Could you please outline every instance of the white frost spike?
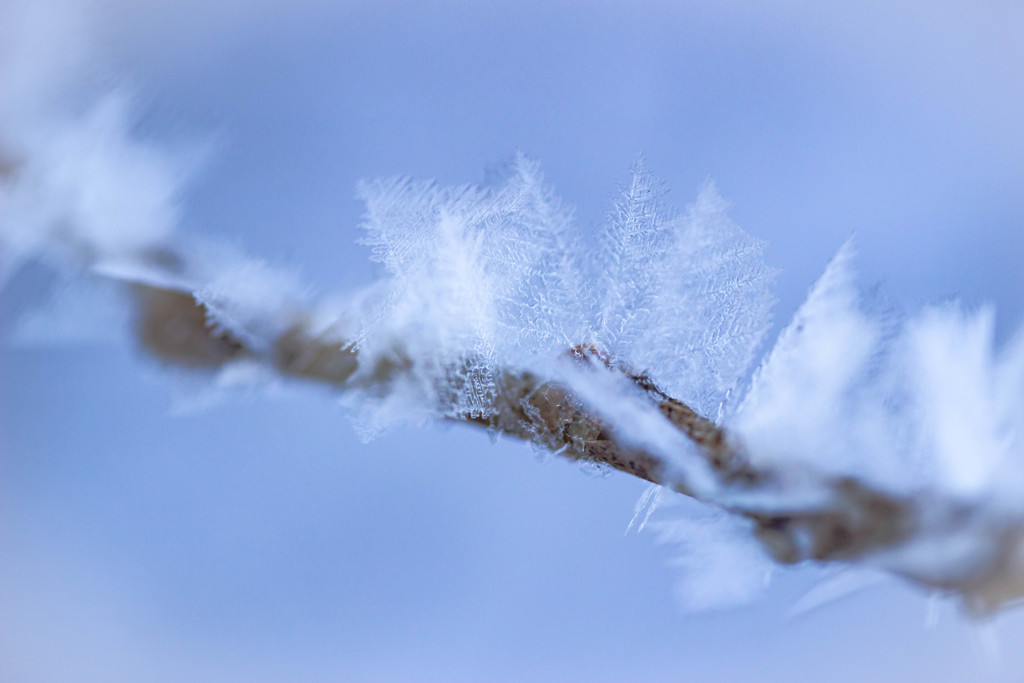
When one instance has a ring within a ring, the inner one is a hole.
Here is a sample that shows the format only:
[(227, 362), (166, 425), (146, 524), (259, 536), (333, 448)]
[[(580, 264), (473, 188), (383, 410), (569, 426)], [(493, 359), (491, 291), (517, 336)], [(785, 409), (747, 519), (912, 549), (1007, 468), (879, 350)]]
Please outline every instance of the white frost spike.
[(645, 528), (650, 520), (651, 516), (660, 505), (664, 494), (664, 489), (661, 485), (655, 484), (651, 484), (644, 492), (636, 503), (633, 516), (627, 527), (626, 534), (636, 526), (637, 533), (642, 532)]
[(0, 245), (14, 262), (36, 253), (73, 259), (78, 262), (137, 253), (162, 242), (179, 221), (177, 199), (184, 167), (161, 151), (131, 139), (128, 97), (116, 92), (100, 100), (83, 118), (50, 122), (41, 130), (28, 133), (11, 143), (19, 160), (7, 182), (0, 178)]
[(927, 309), (897, 328), (882, 316), (867, 313), (860, 302), (851, 267), (852, 247), (848, 242), (832, 261), (760, 369), (732, 425), (758, 462), (809, 465), (815, 470), (860, 478), (885, 489), (911, 494), (934, 488), (966, 500), (985, 494), (992, 509), (1021, 512), (1018, 492), (1024, 484), (1024, 342), (1020, 336), (998, 355), (994, 350), (994, 312), (988, 308), (969, 316), (954, 305)]
[[(1024, 388), (1020, 348), (1008, 347), (1004, 359), (993, 358), (995, 318), (992, 308), (984, 308), (971, 317), (952, 306), (927, 309), (907, 326), (906, 341), (910, 380), (924, 426), (925, 449), (934, 454), (937, 473), (944, 488), (963, 496), (978, 495), (995, 485), (1006, 486), (999, 478), (1010, 477), (1015, 485), (1022, 484), (1020, 438), (1022, 395)], [(1018, 458), (1015, 462), (1011, 456), (1016, 445)]]
[[(489, 395), (493, 388), (495, 321), (494, 311), (495, 281), (487, 269), (482, 226), (498, 220), (504, 207), (495, 206), (484, 191), (474, 188), (440, 188), (432, 184), (394, 180), (360, 185), (360, 193), (367, 206), (363, 227), (366, 231), (364, 242), (372, 247), (375, 260), (380, 260), (393, 275), (390, 293), (362, 335), (361, 352), (369, 356), (388, 353), (398, 338), (413, 361), (416, 378), (428, 401), (437, 401), (446, 413), (488, 414)], [(464, 381), (451, 385), (446, 384), (455, 372)]]
[(704, 611), (734, 607), (753, 601), (770, 583), (774, 570), (774, 563), (753, 537), (748, 523), (723, 511), (711, 508), (676, 494), (669, 496), (672, 504), (669, 512), (671, 519), (652, 521), (649, 526), (655, 531), (659, 542), (678, 546), (680, 554), (672, 563), (680, 572), (675, 588), (676, 596), (684, 608), (695, 611)]
[(881, 584), (889, 578), (877, 570), (848, 566), (841, 568), (822, 580), (805, 593), (789, 610), (788, 615), (791, 618), (801, 617), (819, 609)]
[(293, 278), (259, 261), (240, 259), (223, 264), (212, 279), (194, 290), (192, 295), (207, 310), (208, 324), (216, 330), (228, 332), (251, 349), (263, 352), (268, 351), (274, 342), (294, 321), (303, 298), (301, 289)]
[(774, 297), (770, 290), (776, 273), (763, 262), (764, 243), (738, 228), (726, 215), (727, 205), (711, 183), (707, 182), (675, 231), (672, 245), (659, 277), (658, 318), (652, 332), (660, 353), (651, 359), (651, 367), (661, 368), (666, 389), (708, 417), (714, 417), (749, 367), (770, 325)]
[(645, 336), (654, 313), (652, 309), (656, 291), (658, 273), (657, 262), (665, 259), (673, 218), (664, 205), (665, 187), (649, 172), (642, 158), (634, 165), (630, 182), (622, 188), (620, 195), (613, 203), (607, 221), (600, 234), (601, 258), (599, 262), (601, 289), (599, 300), (604, 303), (598, 314), (598, 339), (617, 358), (629, 360), (628, 355), (644, 343)]
[(393, 276), (390, 295), (362, 334), (360, 349), (370, 355), (383, 352), (398, 338), (413, 361), (421, 387), (450, 414), (489, 414), (500, 356), (504, 368), (526, 366), (542, 357), (564, 352), (578, 336), (582, 318), (576, 296), (578, 268), (573, 261), (571, 215), (543, 184), (536, 164), (519, 155), (498, 182), (486, 187), (441, 188), (433, 184), (399, 180), (361, 184), (360, 193), (367, 206), (363, 226), (374, 256)]
[(695, 204), (682, 216), (675, 215), (663, 202), (666, 191), (641, 160), (633, 169), (632, 178), (615, 203), (600, 237), (604, 255), (599, 265), (602, 286), (597, 339), (616, 358), (637, 371), (647, 372), (661, 387), (711, 418), (748, 368), (770, 322), (774, 298), (769, 291), (774, 272), (763, 264), (764, 244), (738, 229), (726, 216), (726, 205), (709, 182), (703, 187)]
[[(565, 206), (544, 183), (538, 163), (518, 153), (496, 184), (498, 194), (507, 196), (507, 200), (514, 208), (514, 215), (492, 226), (486, 238), (491, 252), (509, 277), (501, 293), (499, 318), (506, 339), (514, 339), (522, 352), (529, 356), (541, 351), (564, 350), (567, 344), (578, 343), (584, 327), (584, 311), (579, 301), (582, 279), (577, 256), (581, 251), (571, 209)], [(521, 361), (520, 354), (516, 352), (513, 362)]]
[(852, 392), (866, 377), (868, 366), (881, 334), (879, 327), (861, 311), (851, 265), (853, 254), (852, 242), (847, 242), (838, 252), (755, 375), (735, 421), (735, 426), (755, 456), (762, 459), (802, 460), (819, 468), (852, 472), (864, 466), (844, 444), (850, 430), (849, 422), (858, 412), (851, 410)]

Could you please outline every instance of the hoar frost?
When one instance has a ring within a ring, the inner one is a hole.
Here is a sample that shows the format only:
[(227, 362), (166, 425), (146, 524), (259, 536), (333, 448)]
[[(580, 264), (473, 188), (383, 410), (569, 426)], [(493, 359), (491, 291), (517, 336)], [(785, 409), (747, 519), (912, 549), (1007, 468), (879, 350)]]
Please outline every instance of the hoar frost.
[[(365, 242), (390, 274), (389, 293), (361, 336), (363, 347), (372, 354), (373, 344), (400, 339), (412, 359), (428, 401), (441, 404), (446, 415), (489, 415), (499, 373), (510, 368), (554, 374), (572, 346), (593, 345), (629, 371), (643, 374), (706, 414), (714, 414), (746, 370), (770, 323), (772, 271), (762, 263), (763, 244), (736, 228), (726, 217), (724, 204), (710, 184), (685, 214), (677, 214), (666, 206), (662, 186), (640, 161), (615, 201), (595, 241), (574, 224), (572, 214), (543, 183), (537, 164), (520, 155), (490, 185), (446, 187), (400, 179), (362, 184)], [(452, 391), (452, 377), (461, 385)]]
[[(926, 586), (960, 590), (983, 610), (1024, 594), (1024, 446), (1024, 329), (1002, 349), (995, 348), (993, 310), (967, 311), (951, 303), (908, 316), (866, 302), (855, 282), (852, 245), (842, 248), (748, 383), (744, 381), (771, 321), (773, 271), (763, 263), (764, 244), (731, 224), (723, 201), (709, 183), (682, 213), (670, 208), (665, 189), (640, 160), (595, 231), (584, 230), (544, 181), (537, 164), (519, 155), (482, 186), (448, 187), (402, 179), (362, 183), (364, 241), (388, 277), (340, 306), (310, 309), (308, 289), (269, 266), (199, 242), (184, 244), (178, 231), (180, 187), (186, 166), (180, 158), (133, 135), (130, 99), (115, 91), (84, 105), (58, 98), (79, 76), (73, 64), (50, 64), (44, 46), (67, 42), (43, 11), (31, 32), (2, 25), (0, 96), (0, 286), (26, 259), (41, 259), (71, 278), (84, 272), (132, 291), (158, 292), (201, 342), (220, 339), (216, 385), (234, 384), (262, 371), (282, 372), (279, 343), (290, 335), (314, 343), (290, 360), (305, 362), (366, 407), (358, 417), (368, 432), (411, 416), (455, 418), (485, 424), (497, 417), (501, 402), (518, 401), (525, 416), (537, 407), (509, 390), (529, 377), (562, 386), (612, 430), (623, 445), (648, 452), (665, 466), (665, 479), (722, 508), (687, 512), (680, 521), (655, 521), (662, 539), (684, 546), (682, 598), (692, 608), (747, 599), (768, 579), (769, 565), (754, 536), (758, 516), (850, 512), (838, 491), (865, 490), (898, 504), (914, 525), (903, 538), (855, 557), (861, 565), (913, 578)], [(743, 492), (723, 481), (651, 399), (650, 385), (715, 421), (756, 471), (772, 473), (771, 486)], [(92, 293), (74, 292), (22, 326), (21, 341), (78, 331)], [(44, 27), (49, 40), (26, 40)], [(313, 377), (305, 365), (289, 376)]]

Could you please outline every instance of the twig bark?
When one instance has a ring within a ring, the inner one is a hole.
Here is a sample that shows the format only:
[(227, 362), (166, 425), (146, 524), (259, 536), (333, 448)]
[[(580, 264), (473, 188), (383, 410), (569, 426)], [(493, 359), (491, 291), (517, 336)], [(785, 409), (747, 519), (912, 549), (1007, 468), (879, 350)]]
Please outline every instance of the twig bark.
[[(576, 359), (622, 375), (634, 383), (667, 420), (694, 444), (716, 480), (716, 495), (700, 495), (685, 482), (673, 476), (666, 462), (656, 453), (627, 444), (568, 387), (527, 372), (508, 369), (500, 379), (493, 413), (486, 417), (467, 414), (452, 418), (531, 442), (571, 460), (594, 462), (698, 498), (748, 520), (764, 548), (780, 563), (821, 562), (874, 563), (922, 587), (954, 594), (971, 613), (986, 614), (1024, 598), (1024, 521), (990, 519), (979, 507), (930, 495), (897, 495), (871, 486), (855, 478), (826, 475), (803, 468), (782, 471), (751, 462), (737, 437), (661, 390), (648, 378), (617, 366), (598, 349), (582, 343), (566, 351)], [(346, 389), (386, 390), (393, 381), (411, 370), (413, 361), (398, 350), (388, 358), (376, 358), (369, 369), (348, 339), (313, 332), (309, 324), (298, 322), (274, 340), (270, 352), (249, 348), (244, 341), (210, 324), (209, 313), (186, 289), (129, 281), (137, 309), (137, 335), (142, 348), (161, 361), (190, 368), (213, 369), (242, 358), (260, 359), (283, 376)], [(947, 571), (900, 560), (900, 554), (917, 541), (941, 541), (965, 533), (977, 537), (980, 529), (985, 537), (984, 550), (976, 551), (965, 567)], [(0, 154), (0, 180), (14, 178), (20, 165)], [(816, 491), (813, 504), (796, 494), (788, 507), (785, 502), (794, 489)], [(154, 263), (178, 262), (174, 253), (160, 251)]]
[[(971, 613), (985, 614), (1024, 597), (1024, 528), (1015, 523), (996, 530), (991, 550), (965, 572), (920, 571), (913, 565), (889, 560), (920, 535), (954, 533), (972, 523), (978, 512), (966, 506), (922, 496), (901, 496), (875, 489), (851, 477), (831, 477), (808, 471), (785, 472), (751, 464), (741, 443), (717, 424), (660, 390), (646, 376), (629, 374), (592, 346), (580, 345), (568, 351), (579, 360), (628, 376), (670, 423), (695, 444), (716, 479), (721, 493), (708, 502), (749, 520), (763, 547), (780, 563), (819, 562), (873, 562), (925, 588), (956, 594)], [(282, 375), (340, 388), (382, 388), (411, 367), (412, 361), (398, 353), (370, 368), (360, 368), (361, 357), (348, 341), (329, 334), (314, 334), (306, 323), (298, 322), (277, 339), (270, 354), (255, 352), (238, 339), (209, 325), (205, 308), (188, 293), (146, 285), (135, 285), (139, 340), (145, 349), (165, 362), (192, 367), (212, 368), (242, 357), (260, 357)], [(701, 499), (683, 482), (670, 478), (668, 465), (656, 454), (626, 444), (567, 387), (524, 372), (508, 370), (500, 380), (493, 416), (464, 415), (456, 419), (529, 441), (569, 459), (597, 463)], [(775, 495), (768, 506), (758, 494), (783, 491), (795, 481), (820, 492), (816, 503), (796, 503), (788, 509)]]

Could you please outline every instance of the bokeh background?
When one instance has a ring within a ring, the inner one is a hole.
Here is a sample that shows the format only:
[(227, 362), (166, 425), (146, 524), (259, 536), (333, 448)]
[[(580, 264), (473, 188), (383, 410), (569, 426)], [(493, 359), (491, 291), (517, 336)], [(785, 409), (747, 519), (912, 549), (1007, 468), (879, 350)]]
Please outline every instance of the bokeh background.
[[(598, 476), (466, 428), (401, 428), (362, 444), (331, 394), (311, 389), (223, 401), (198, 411), (191, 381), (165, 371), (124, 343), (67, 346), (7, 344), (0, 351), (0, 679), (7, 681), (460, 681), (1019, 680), (1024, 673), (1024, 612), (976, 625), (959, 617), (952, 606), (890, 581), (796, 617), (790, 609), (822, 576), (811, 568), (781, 572), (760, 602), (723, 613), (688, 615), (673, 601), (673, 551), (626, 529), (645, 484), (622, 475)], [(233, 242), (329, 293), (368, 284), (376, 276), (365, 249), (355, 245), (361, 208), (352, 196), (358, 179), (399, 174), (451, 183), (473, 182), (517, 150), (540, 160), (547, 178), (586, 226), (594, 226), (640, 153), (671, 188), (670, 201), (683, 209), (706, 178), (713, 178), (739, 226), (769, 241), (768, 261), (779, 268), (777, 319), (783, 325), (839, 244), (856, 232), (864, 281), (907, 310), (955, 296), (970, 308), (995, 303), (1004, 340), (1024, 319), (1024, 5), (1013, 1), (889, 2), (401, 2), (107, 0), (55, 6), (54, 21), (73, 8), (95, 49), (95, 80), (128, 84), (137, 102), (138, 134), (203, 157), (183, 199), (184, 230)], [(0, 293), (0, 323), (9, 331), (42, 299), (42, 276), (28, 272)]]

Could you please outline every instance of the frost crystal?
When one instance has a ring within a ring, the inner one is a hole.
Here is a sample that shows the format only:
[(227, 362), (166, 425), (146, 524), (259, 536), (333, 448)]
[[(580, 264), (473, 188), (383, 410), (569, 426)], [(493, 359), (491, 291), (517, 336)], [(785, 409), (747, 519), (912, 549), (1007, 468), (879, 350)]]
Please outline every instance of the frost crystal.
[[(864, 431), (849, 429), (848, 424), (859, 415), (853, 408), (873, 388), (864, 382), (870, 372), (881, 333), (878, 323), (862, 311), (852, 269), (853, 246), (848, 242), (834, 258), (757, 372), (739, 412), (737, 425), (755, 453), (764, 458), (809, 459), (814, 466), (842, 469), (863, 465), (850, 453), (859, 453)], [(825, 456), (829, 462), (819, 462)]]
[(491, 184), (483, 187), (445, 187), (403, 179), (363, 183), (359, 194), (366, 204), (364, 242), (392, 276), (390, 294), (362, 334), (361, 348), (373, 354), (375, 342), (400, 340), (430, 401), (440, 400), (446, 414), (484, 416), (490, 414), (500, 358), (504, 369), (540, 370), (578, 344), (595, 344), (629, 370), (650, 372), (652, 378), (711, 416), (748, 366), (769, 322), (772, 298), (768, 291), (772, 273), (762, 262), (763, 245), (733, 226), (725, 216), (724, 204), (709, 184), (686, 214), (678, 217), (663, 204), (665, 192), (641, 161), (599, 233), (599, 250), (588, 253), (568, 211), (544, 184), (536, 163), (518, 155)]
[(14, 159), (26, 159), (14, 167), (7, 182), (0, 171), (0, 250), (10, 262), (9, 270), (28, 257), (60, 258), (73, 261), (125, 256), (142, 252), (167, 238), (178, 223), (178, 194), (184, 170), (176, 160), (152, 146), (137, 142), (129, 134), (132, 124), (130, 99), (116, 92), (99, 101), (83, 118), (68, 120), (40, 120), (36, 128), (11, 141), (0, 138), (0, 165), (8, 146)]
[(273, 343), (295, 320), (303, 298), (303, 290), (295, 278), (262, 262), (236, 256), (227, 252), (218, 259), (216, 268), (210, 268), (211, 274), (193, 286), (192, 293), (197, 302), (204, 306), (209, 327), (217, 332), (227, 333), (245, 343), (248, 348), (264, 353), (272, 348)]
[(656, 316), (655, 305), (660, 283), (658, 263), (666, 258), (675, 226), (673, 217), (666, 209), (662, 201), (666, 192), (662, 184), (653, 177), (641, 159), (634, 167), (631, 181), (621, 189), (621, 195), (613, 202), (607, 221), (600, 232), (599, 275), (601, 308), (598, 320), (598, 338), (612, 353), (620, 358), (631, 351), (633, 355), (644, 347), (647, 326)]
[(738, 229), (725, 214), (726, 205), (709, 182), (703, 187), (695, 203), (680, 217), (664, 205), (665, 190), (641, 161), (634, 168), (631, 181), (623, 188), (602, 231), (601, 299), (604, 303), (599, 315), (598, 340), (617, 358), (635, 370), (649, 374), (660, 386), (712, 418), (748, 367), (770, 323), (773, 298), (769, 290), (774, 274), (763, 262), (764, 244)]
[(675, 589), (676, 597), (682, 606), (691, 611), (705, 611), (735, 607), (752, 601), (770, 584), (775, 565), (754, 538), (746, 522), (677, 494), (670, 494), (656, 514), (659, 518), (649, 522), (660, 543), (675, 546), (679, 553), (672, 563), (678, 573)]
[(387, 301), (362, 334), (362, 349), (373, 353), (373, 340), (389, 345), (396, 337), (414, 360), (421, 387), (451, 415), (487, 416), (492, 408), (499, 354), (504, 364), (520, 364), (537, 354), (567, 344), (580, 324), (572, 304), (577, 270), (569, 244), (571, 216), (543, 184), (536, 165), (518, 156), (500, 180), (486, 187), (441, 188), (432, 183), (414, 183), (403, 179), (362, 184), (359, 192), (368, 207), (364, 218), (365, 242), (393, 277)]
[(1021, 441), (1024, 393), (1024, 334), (999, 353), (994, 350), (994, 313), (989, 307), (970, 314), (953, 304), (926, 309), (912, 317), (899, 318), (890, 312), (874, 310), (864, 302), (854, 280), (852, 243), (847, 243), (836, 255), (753, 378), (751, 388), (730, 425), (743, 438), (753, 457), (764, 463), (799, 463), (820, 471), (852, 475), (886, 489), (914, 493), (924, 489), (941, 490), (963, 498), (985, 494), (994, 506), (1021, 507), (1011, 492), (1024, 483), (1024, 448)]

